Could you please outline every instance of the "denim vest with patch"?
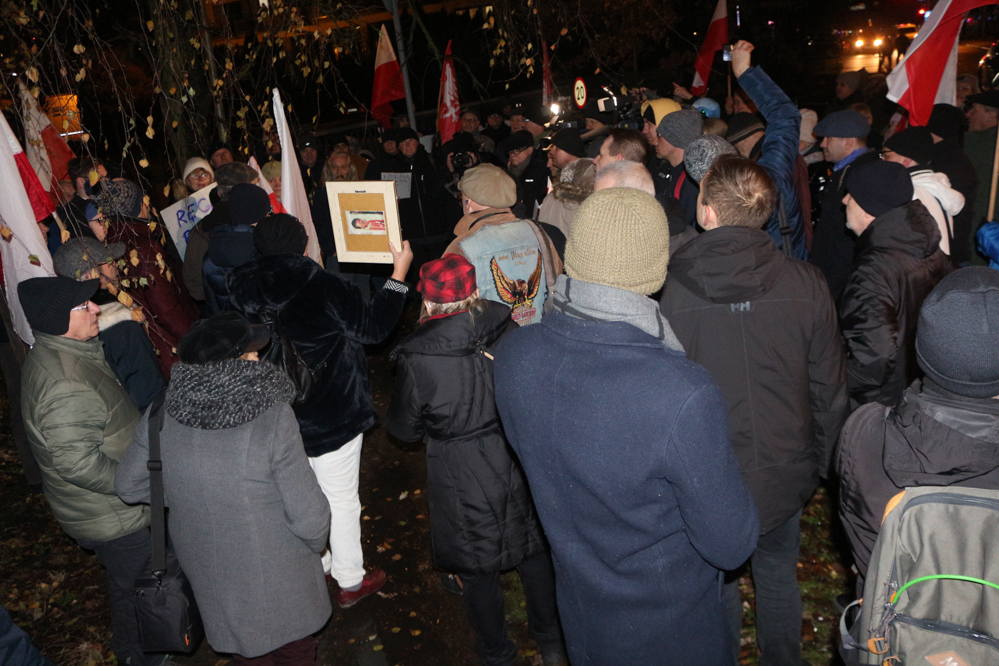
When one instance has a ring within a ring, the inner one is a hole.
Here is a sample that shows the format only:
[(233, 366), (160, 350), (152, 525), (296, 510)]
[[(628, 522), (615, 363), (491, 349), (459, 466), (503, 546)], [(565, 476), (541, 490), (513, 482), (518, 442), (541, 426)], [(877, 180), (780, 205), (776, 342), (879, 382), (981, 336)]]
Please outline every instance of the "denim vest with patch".
[(544, 302), (548, 295), (544, 262), (537, 236), (531, 225), (522, 219), (498, 225), (486, 225), (458, 243), (468, 260), (475, 268), (480, 297), (507, 305), (512, 308), (512, 319), (521, 326), (541, 321)]

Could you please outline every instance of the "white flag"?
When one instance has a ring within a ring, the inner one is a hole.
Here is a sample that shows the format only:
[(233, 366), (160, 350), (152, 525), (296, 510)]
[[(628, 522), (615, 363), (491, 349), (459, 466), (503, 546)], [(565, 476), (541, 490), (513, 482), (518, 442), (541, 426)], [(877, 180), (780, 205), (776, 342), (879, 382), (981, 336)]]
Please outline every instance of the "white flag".
[(274, 87), (273, 94), (273, 113), (282, 150), (282, 182), (281, 203), (284, 209), (302, 223), (308, 233), (307, 255), (322, 266), (320, 248), (312, 218), (308, 199), (298, 164), (298, 156), (286, 118), (279, 90)]

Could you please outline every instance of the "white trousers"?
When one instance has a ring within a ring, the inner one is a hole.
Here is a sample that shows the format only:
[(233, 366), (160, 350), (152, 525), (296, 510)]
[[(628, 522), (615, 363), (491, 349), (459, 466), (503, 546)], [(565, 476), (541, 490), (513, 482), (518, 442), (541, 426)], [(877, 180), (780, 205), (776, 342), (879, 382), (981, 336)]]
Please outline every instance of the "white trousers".
[(331, 575), (343, 589), (361, 584), (365, 573), (361, 543), (359, 484), (359, 469), (363, 432), (337, 450), (318, 457), (310, 457), (309, 462), (330, 505), (331, 515), (330, 541), (329, 547), (322, 555), (324, 572)]

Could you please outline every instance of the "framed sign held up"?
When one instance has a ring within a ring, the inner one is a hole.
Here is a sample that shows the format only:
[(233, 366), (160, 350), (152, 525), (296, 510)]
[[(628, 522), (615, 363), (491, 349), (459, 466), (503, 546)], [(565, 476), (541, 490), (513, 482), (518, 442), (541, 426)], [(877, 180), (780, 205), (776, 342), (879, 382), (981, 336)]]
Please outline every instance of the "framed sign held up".
[(399, 250), (402, 246), (402, 239), (396, 195), (396, 183), (392, 181), (336, 181), (326, 183), (338, 261), (350, 263), (392, 263), (392, 256), (389, 247), (389, 241)]

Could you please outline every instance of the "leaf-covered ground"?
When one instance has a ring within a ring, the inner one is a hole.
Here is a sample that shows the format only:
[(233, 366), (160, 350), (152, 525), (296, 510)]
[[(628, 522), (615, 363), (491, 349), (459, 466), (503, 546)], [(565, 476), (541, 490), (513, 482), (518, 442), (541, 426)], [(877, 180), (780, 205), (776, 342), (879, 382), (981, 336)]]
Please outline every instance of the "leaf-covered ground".
[[(365, 438), (361, 476), (362, 521), (366, 565), (384, 567), (390, 580), (381, 593), (347, 610), (336, 608), (319, 641), (319, 663), (367, 666), (413, 665), (455, 666), (476, 663), (473, 634), (467, 622), (461, 598), (444, 590), (430, 561), (424, 451), (422, 445), (400, 444), (377, 425)], [(59, 666), (99, 666), (116, 663), (110, 651), (110, 615), (103, 573), (95, 558), (65, 535), (52, 517), (44, 497), (27, 487), (10, 433), (9, 410), (4, 396), (0, 395), (0, 546), (0, 601), (46, 656)], [(852, 587), (852, 574), (843, 567), (842, 538), (836, 538), (828, 494), (821, 489), (805, 510), (799, 578), (805, 602), (802, 633), (804, 656), (814, 666), (833, 663), (837, 616), (832, 602), (836, 595)], [(503, 577), (511, 635), (521, 649), (516, 666), (541, 663), (527, 628), (523, 593), (515, 573)], [(415, 322), (415, 308), (410, 307), (400, 333), (387, 343), (368, 351), (377, 409), (384, 414), (390, 399), (393, 377), (387, 354)], [(747, 597), (741, 664), (756, 664), (751, 580), (746, 577), (742, 584)], [(178, 663), (191, 666), (222, 666), (230, 661), (203, 643), (195, 655), (177, 659)]]

